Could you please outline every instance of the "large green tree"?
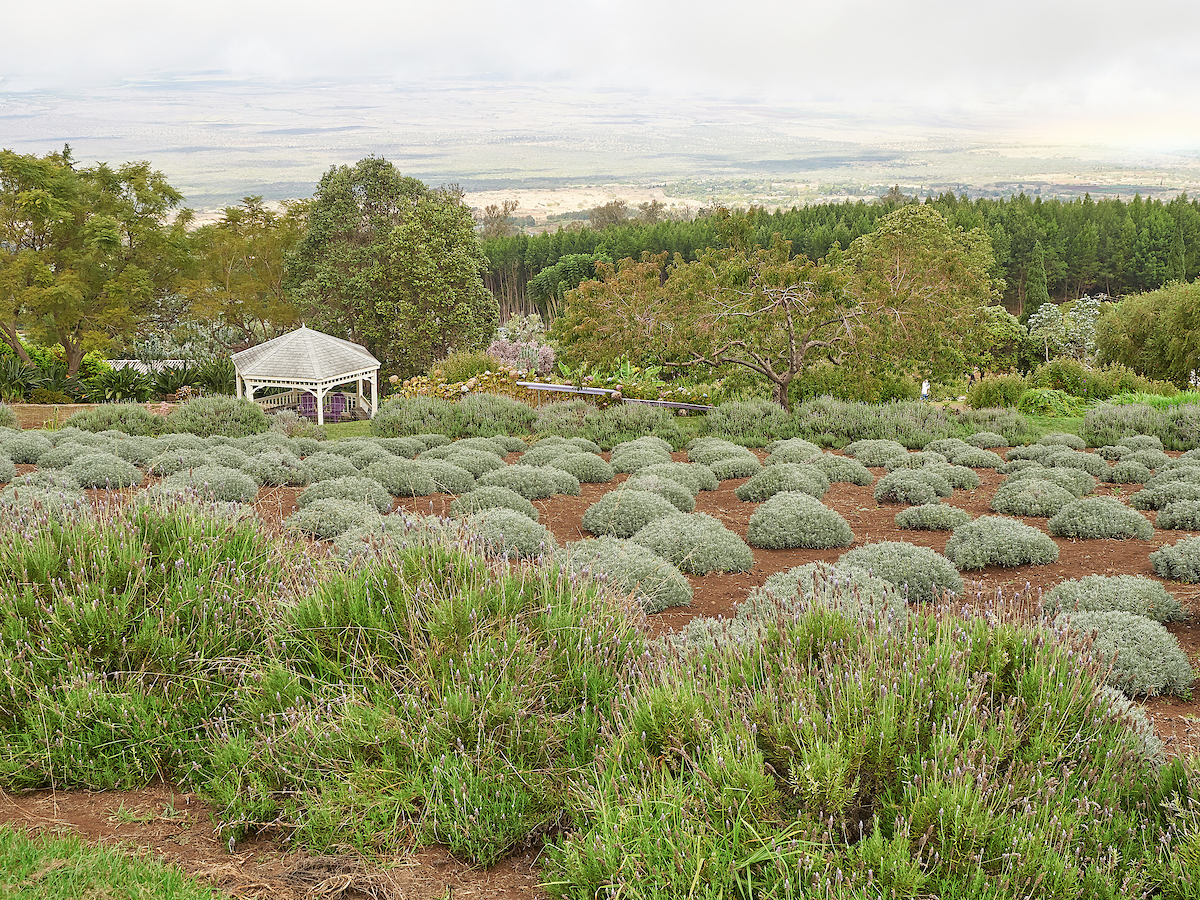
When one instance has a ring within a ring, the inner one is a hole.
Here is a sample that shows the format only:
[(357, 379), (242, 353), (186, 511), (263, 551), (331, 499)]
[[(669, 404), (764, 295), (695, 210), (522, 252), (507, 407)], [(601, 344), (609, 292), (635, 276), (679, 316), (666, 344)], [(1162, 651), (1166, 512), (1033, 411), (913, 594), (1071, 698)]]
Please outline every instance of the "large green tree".
[(30, 361), (17, 335), (20, 326), (41, 343), (62, 345), (69, 375), (74, 377), (87, 350), (108, 348), (114, 339), (131, 335), (156, 298), (174, 288), (185, 259), (187, 212), (171, 216), (183, 197), (145, 162), (127, 163), (115, 169), (103, 163), (78, 169), (68, 147), (41, 157), (0, 150), (0, 335), (21, 359)]
[(1171, 381), (1181, 387), (1187, 386), (1192, 372), (1200, 369), (1200, 281), (1172, 283), (1155, 291), (1129, 296), (1105, 309), (1096, 326), (1096, 342), (1100, 361), (1121, 363), (1150, 378)]
[(333, 167), (323, 176), (308, 210), (307, 232), (289, 259), (289, 281), (293, 298), (310, 325), (365, 345), (391, 372), (405, 377), (425, 371), (432, 362), (452, 352), (485, 347), (498, 322), (498, 304), (484, 286), (480, 275), (486, 266), (474, 227), (473, 216), (456, 189), (430, 189), (419, 180), (403, 176), (387, 160), (369, 157), (352, 166)]
[(806, 368), (823, 359), (860, 371), (898, 370), (938, 373), (956, 371), (987, 349), (990, 321), (984, 308), (999, 296), (988, 238), (980, 232), (963, 233), (931, 209), (912, 204), (882, 219), (876, 232), (816, 262), (791, 254), (791, 245), (777, 236), (766, 249), (750, 246), (736, 216), (723, 231), (728, 248), (709, 251), (693, 262), (647, 254), (638, 263), (628, 258), (616, 266), (597, 262), (597, 278), (570, 292), (552, 331), (569, 358), (596, 364), (623, 354), (640, 363), (671, 367), (736, 365), (758, 373), (772, 385), (778, 403), (790, 409), (789, 387)]

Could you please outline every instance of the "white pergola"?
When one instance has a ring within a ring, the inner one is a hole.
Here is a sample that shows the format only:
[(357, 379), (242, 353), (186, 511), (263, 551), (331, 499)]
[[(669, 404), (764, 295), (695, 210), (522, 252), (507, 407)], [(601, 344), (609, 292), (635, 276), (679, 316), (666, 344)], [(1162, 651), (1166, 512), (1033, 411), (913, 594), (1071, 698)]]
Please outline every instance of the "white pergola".
[[(234, 354), (232, 358), (235, 367), (237, 396), (254, 400), (256, 391), (275, 387), (291, 389), (291, 402), (302, 392), (314, 396), (318, 425), (324, 424), (324, 400), (335, 386), (353, 381), (357, 383), (357, 408), (362, 409), (365, 403), (364, 382), (370, 383), (369, 417), (373, 417), (378, 407), (378, 383), (380, 364), (363, 346), (302, 326), (297, 330)], [(265, 398), (269, 401), (284, 400), (283, 394)], [(279, 401), (269, 405), (285, 405)]]

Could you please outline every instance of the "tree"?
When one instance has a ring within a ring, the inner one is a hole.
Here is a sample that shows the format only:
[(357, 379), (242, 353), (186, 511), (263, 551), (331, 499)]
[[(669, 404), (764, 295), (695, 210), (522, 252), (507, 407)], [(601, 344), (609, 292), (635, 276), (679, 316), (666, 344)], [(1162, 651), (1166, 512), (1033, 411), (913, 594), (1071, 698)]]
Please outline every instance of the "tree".
[(590, 210), (589, 215), (591, 229), (601, 230), (614, 225), (624, 224), (628, 218), (628, 206), (625, 200), (617, 199)]
[(1177, 281), (1181, 282), (1186, 280), (1186, 256), (1182, 217), (1176, 219), (1176, 225), (1168, 257), (1167, 272), (1167, 280), (1172, 281)]
[(1046, 303), (1050, 302), (1047, 283), (1044, 251), (1041, 242), (1037, 241), (1034, 245), (1027, 272), (1023, 317), (1026, 321)]
[(638, 208), (637, 221), (643, 224), (653, 225), (658, 223), (664, 219), (666, 214), (666, 205), (657, 199), (639, 203)]
[(485, 347), (498, 322), (498, 302), (484, 287), (480, 274), (486, 265), (470, 213), (457, 189), (430, 189), (416, 179), (404, 177), (388, 161), (370, 156), (353, 166), (332, 167), (322, 178), (308, 211), (307, 232), (294, 253), (289, 256), (289, 282), (294, 299), (309, 324), (364, 345), (392, 372), (404, 378), (427, 370), (432, 362), (454, 351), (472, 351)]
[(168, 224), (169, 215), (183, 197), (145, 162), (126, 163), (116, 170), (104, 163), (77, 169), (68, 146), (62, 152), (39, 157), (0, 150), (0, 333), (21, 360), (30, 361), (16, 334), (20, 321), (39, 342), (62, 345), (69, 376), (75, 376), (86, 351), (106, 349), (115, 339), (132, 333), (152, 302), (175, 285), (183, 261), (189, 212), (183, 211)]
[(514, 199), (503, 200), (502, 205), (490, 204), (485, 207), (483, 212), (479, 219), (480, 226), (479, 234), (480, 240), (486, 240), (511, 236), (517, 233), (517, 226), (513, 221), (512, 214), (519, 208), (519, 202)]
[(787, 410), (790, 386), (806, 368), (823, 359), (866, 372), (881, 367), (937, 373), (958, 370), (986, 348), (990, 321), (983, 310), (1000, 292), (991, 272), (993, 261), (985, 234), (953, 229), (943, 217), (926, 207), (910, 205), (880, 220), (878, 231), (819, 261), (791, 255), (791, 244), (777, 235), (767, 249), (748, 246), (736, 215), (722, 228), (730, 247), (709, 251), (690, 264), (677, 255), (669, 265), (667, 254), (645, 255), (639, 263), (627, 258), (616, 266), (596, 263), (598, 278), (567, 294), (563, 312), (551, 328), (569, 360), (594, 363), (625, 354), (638, 365), (658, 364), (670, 368), (735, 365), (758, 373), (772, 385), (776, 400)]
[(1129, 296), (1105, 309), (1097, 324), (1096, 339), (1099, 361), (1121, 363), (1150, 378), (1171, 381), (1182, 388), (1188, 385), (1191, 372), (1200, 368), (1200, 282), (1173, 282), (1155, 291)]
[(215, 339), (221, 331), (231, 333), (233, 344), (245, 346), (273, 338), (295, 327), (299, 321), (299, 312), (292, 302), (286, 284), (285, 259), (303, 235), (307, 217), (307, 203), (298, 201), (284, 204), (282, 212), (278, 214), (266, 208), (260, 196), (245, 197), (241, 205), (226, 208), (217, 223), (200, 227), (193, 234), (193, 245), (200, 272), (185, 287), (190, 303), (190, 317), (194, 322), (206, 324)]

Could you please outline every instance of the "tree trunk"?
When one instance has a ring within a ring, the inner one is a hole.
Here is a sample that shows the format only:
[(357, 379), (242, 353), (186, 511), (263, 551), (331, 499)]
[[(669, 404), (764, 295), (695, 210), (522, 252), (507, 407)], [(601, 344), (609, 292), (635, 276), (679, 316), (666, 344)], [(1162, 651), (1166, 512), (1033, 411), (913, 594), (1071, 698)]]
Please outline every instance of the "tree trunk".
[(5, 341), (21, 361), (26, 364), (33, 365), (32, 360), (19, 338), (14, 328), (6, 323), (2, 327), (3, 336)]
[(784, 410), (790, 414), (791, 410), (789, 393), (790, 379), (773, 379), (775, 382), (775, 400), (782, 406)]
[(69, 378), (77, 376), (84, 355), (84, 351), (81, 343), (73, 341), (71, 342), (64, 341), (63, 343), (66, 360), (68, 368), (67, 374)]

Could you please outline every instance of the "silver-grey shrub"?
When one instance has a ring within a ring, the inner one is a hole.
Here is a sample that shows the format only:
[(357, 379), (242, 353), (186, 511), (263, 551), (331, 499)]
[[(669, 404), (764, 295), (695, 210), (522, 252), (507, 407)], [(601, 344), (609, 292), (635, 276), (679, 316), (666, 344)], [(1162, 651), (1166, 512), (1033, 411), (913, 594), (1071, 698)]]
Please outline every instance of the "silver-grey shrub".
[(1050, 481), (1038, 478), (1024, 478), (1017, 480), (1007, 480), (1001, 484), (993, 496), (990, 505), (992, 511), (1006, 515), (1015, 516), (1048, 518), (1076, 499), (1070, 491)]
[(799, 491), (820, 499), (828, 492), (830, 485), (829, 480), (820, 469), (805, 464), (783, 463), (764, 468), (735, 490), (735, 495), (739, 500), (747, 502), (761, 502), (781, 492), (790, 491)]
[(387, 438), (382, 437), (372, 439), (371, 443), (394, 455), (406, 458), (414, 458), (428, 449), (423, 442), (413, 437), (397, 437)]
[(804, 463), (822, 455), (822, 451), (819, 446), (801, 438), (793, 438), (788, 440), (777, 441), (768, 446), (769, 455), (765, 461), (765, 465), (773, 465), (783, 463)]
[(392, 497), (414, 497), (427, 496), (436, 492), (437, 488), (429, 472), (415, 461), (389, 455), (385, 458), (376, 460), (367, 467), (363, 474), (379, 482)]
[(1157, 469), (1170, 463), (1170, 458), (1160, 449), (1149, 447), (1137, 449), (1123, 457), (1124, 460), (1138, 462), (1150, 469)]
[(889, 458), (885, 464), (885, 470), (889, 472), (901, 469), (918, 469), (937, 464), (944, 464), (948, 462), (948, 458), (940, 452), (929, 450), (918, 451), (906, 453), (902, 456), (897, 455)]
[(0, 402), (0, 427), (14, 429), (18, 427), (18, 423), (15, 411), (6, 403)]
[(65, 473), (76, 480), (83, 488), (126, 488), (141, 484), (143, 477), (142, 472), (135, 466), (111, 453), (92, 450), (88, 454), (80, 456), (64, 468)]
[(734, 532), (722, 525), (717, 519), (702, 513), (671, 515), (649, 522), (631, 538), (634, 542), (646, 547), (676, 565), (682, 572), (700, 576), (714, 571), (725, 572), (749, 571), (753, 564), (753, 554), (749, 546)]
[(213, 460), (208, 450), (196, 449), (161, 452), (150, 459), (146, 468), (148, 475), (157, 476), (168, 476), (187, 469), (199, 466), (212, 464)]
[(39, 457), (53, 447), (52, 442), (42, 434), (30, 431), (25, 431), (12, 434), (6, 434), (0, 441), (0, 450), (12, 459), (13, 463), (31, 465), (36, 463)]
[(351, 503), (366, 503), (373, 507), (381, 514), (386, 514), (391, 511), (392, 497), (375, 479), (362, 476), (352, 475), (325, 480), (312, 484), (299, 494), (296, 502), (301, 508), (321, 499), (336, 499)]
[(670, 453), (644, 446), (638, 447), (620, 447), (614, 450), (610, 458), (610, 464), (616, 473), (633, 473), (652, 465), (670, 462), (671, 458)]
[(1095, 454), (1084, 451), (1068, 450), (1060, 450), (1044, 457), (1040, 460), (1045, 467), (1069, 467), (1083, 470), (1094, 477), (1100, 478), (1106, 475), (1110, 468), (1106, 461)]
[(1117, 445), (1127, 447), (1134, 451), (1144, 450), (1148, 449), (1161, 451), (1165, 449), (1162, 441), (1157, 435), (1149, 434), (1139, 434), (1124, 437), (1117, 442)]
[(1188, 583), (1200, 583), (1200, 537), (1192, 537), (1162, 548), (1150, 554), (1149, 558), (1154, 572), (1162, 577)]
[(962, 578), (948, 559), (931, 549), (904, 542), (883, 541), (852, 549), (837, 560), (837, 568), (856, 567), (864, 569), (875, 576), (896, 585), (910, 602), (940, 600), (945, 593), (958, 594), (963, 590)]
[(79, 411), (67, 419), (63, 426), (77, 428), (92, 432), (115, 430), (131, 435), (156, 436), (164, 430), (164, 418), (147, 410), (142, 404), (135, 402), (122, 402), (118, 403), (103, 403), (91, 409)]
[(843, 448), (846, 454), (856, 459), (865, 466), (874, 467), (885, 466), (889, 460), (909, 454), (904, 445), (890, 439), (866, 439), (852, 442)]
[(1200, 500), (1180, 500), (1167, 505), (1160, 510), (1155, 521), (1155, 528), (1169, 530), (1200, 531)]
[(1148, 540), (1153, 537), (1154, 528), (1146, 518), (1113, 496), (1080, 498), (1066, 505), (1048, 521), (1047, 526), (1051, 534), (1076, 540), (1097, 539), (1133, 539)]
[(36, 464), (40, 469), (64, 469), (77, 458), (97, 452), (96, 448), (87, 444), (72, 442), (63, 443), (47, 450), (38, 457)]
[(817, 562), (803, 565), (769, 576), (761, 587), (751, 592), (746, 603), (759, 617), (772, 614), (776, 609), (787, 612), (801, 603), (813, 603), (854, 615), (873, 614), (885, 611), (893, 617), (906, 618), (909, 610), (905, 597), (896, 585), (872, 574), (862, 567)]
[(1086, 446), (1085, 440), (1074, 434), (1063, 432), (1051, 432), (1042, 436), (1037, 443), (1041, 445), (1064, 446), (1077, 451), (1082, 451)]
[[(700, 471), (695, 464), (678, 462), (658, 463), (639, 470), (638, 475), (651, 475), (672, 480), (684, 487), (694, 498), (699, 495), (702, 485), (702, 479)], [(719, 486), (714, 475), (712, 479), (713, 489)], [(711, 471), (705, 467), (705, 471), (711, 475)]]
[(754, 547), (764, 549), (785, 549), (796, 548), (819, 549), (849, 546), (854, 539), (849, 523), (838, 513), (806, 492), (786, 491), (774, 495), (764, 502), (750, 518), (747, 531), (747, 542)]
[(619, 594), (632, 595), (648, 615), (670, 607), (690, 605), (693, 595), (691, 584), (678, 568), (657, 554), (631, 541), (607, 536), (570, 543), (556, 555), (561, 565), (575, 575), (591, 578)]
[(628, 490), (643, 490), (658, 494), (666, 499), (681, 512), (688, 513), (692, 512), (695, 507), (695, 499), (685, 486), (672, 479), (653, 474), (648, 474), (643, 471), (629, 477), (622, 487)]
[(710, 466), (719, 461), (734, 458), (748, 458), (753, 459), (757, 462), (757, 457), (743, 446), (720, 438), (705, 437), (696, 439), (689, 443), (687, 449), (689, 460)]
[(607, 493), (587, 509), (582, 518), (582, 527), (594, 535), (600, 536), (605, 535), (629, 539), (648, 523), (659, 518), (680, 514), (678, 508), (665, 497), (655, 492), (622, 486)]
[(1077, 612), (1064, 615), (1057, 620), (1058, 624), (1082, 635), (1094, 635), (1092, 650), (1100, 659), (1113, 661), (1107, 684), (1132, 697), (1153, 696), (1170, 693), (1189, 699), (1195, 675), (1177, 640), (1162, 624), (1139, 615), (1115, 610), (1100, 612)]
[(520, 512), (502, 507), (490, 507), (470, 514), (463, 519), (464, 526), (482, 542), (484, 552), (490, 555), (512, 558), (534, 558), (554, 551), (555, 543), (551, 533), (542, 525)]
[(911, 469), (901, 469), (882, 476), (875, 486), (873, 496), (877, 502), (898, 503), (912, 505), (920, 505), (935, 502), (940, 498), (950, 496), (953, 488), (945, 478), (929, 470)]
[(1130, 496), (1130, 505), (1135, 509), (1144, 510), (1161, 509), (1172, 503), (1184, 500), (1200, 500), (1200, 482), (1182, 481), (1167, 482), (1148, 486)]
[(980, 431), (970, 435), (964, 440), (968, 443), (976, 447), (989, 450), (1008, 446), (1008, 441), (1003, 435), (990, 431)]
[(1027, 565), (1044, 565), (1057, 561), (1059, 554), (1058, 547), (1050, 537), (1039, 529), (1014, 519), (995, 516), (984, 516), (955, 528), (945, 548), (945, 556), (961, 571), (979, 570), (989, 566), (1012, 567)]
[(971, 520), (971, 515), (966, 511), (944, 503), (936, 502), (927, 504), (906, 507), (896, 514), (895, 521), (897, 527), (909, 530), (922, 530), (941, 531), (950, 530)]
[(1142, 616), (1161, 622), (1180, 621), (1187, 617), (1178, 600), (1157, 581), (1146, 577), (1130, 575), (1104, 575), (1094, 574), (1061, 582), (1042, 596), (1043, 611), (1051, 617), (1063, 612), (1086, 611), (1090, 612), (1117, 610)]
[(294, 454), (283, 449), (268, 449), (251, 456), (248, 462), (243, 468), (262, 486), (304, 486), (311, 482), (312, 474), (306, 463)]
[(236, 437), (261, 433), (267, 431), (269, 424), (266, 414), (258, 404), (250, 401), (222, 395), (214, 395), (185, 401), (167, 414), (164, 422), (166, 430), (193, 434), (202, 437), (217, 435)]
[(1092, 493), (1095, 489), (1097, 479), (1080, 469), (1070, 467), (1052, 468), (1037, 466), (1022, 469), (1009, 477), (1005, 483), (1027, 479), (1037, 479), (1055, 484), (1065, 489), (1075, 497), (1081, 497)]
[(475, 477), (466, 469), (459, 466), (448, 460), (418, 458), (415, 462), (419, 470), (429, 476), (432, 481), (437, 492), (457, 495), (467, 493), (474, 489), (476, 482)]
[(538, 521), (539, 513), (530, 501), (508, 488), (494, 485), (477, 487), (477, 489), (458, 497), (450, 504), (449, 511), (452, 516), (463, 517), (484, 509), (500, 507), (511, 509), (521, 513), (534, 521)]
[(331, 540), (353, 528), (379, 518), (378, 513), (367, 503), (352, 503), (342, 499), (326, 498), (313, 501), (297, 510), (284, 520), (285, 528), (308, 535), (319, 540)]
[(615, 476), (613, 467), (596, 454), (585, 452), (562, 454), (544, 464), (550, 467), (559, 469), (572, 475), (581, 483), (610, 483)]
[(258, 485), (252, 477), (243, 471), (219, 465), (205, 464), (179, 471), (166, 478), (164, 484), (172, 491), (190, 490), (198, 496), (211, 501), (249, 504), (257, 497)]
[(1134, 452), (1132, 448), (1121, 445), (1105, 445), (1095, 449), (1095, 453), (1103, 459), (1112, 461), (1120, 459)]
[(986, 449), (971, 447), (967, 449), (953, 454), (948, 459), (953, 465), (962, 466), (974, 469), (979, 468), (999, 469), (1004, 465), (1004, 461), (998, 454)]
[(489, 437), (477, 436), (458, 439), (445, 446), (451, 451), (466, 450), (475, 450), (493, 453), (503, 460), (510, 452), (523, 452), (527, 449), (527, 445), (519, 439), (510, 437), (506, 435), (497, 434)]
[(6, 455), (0, 454), (0, 484), (6, 484), (16, 477), (16, 469), (12, 460)]
[(508, 466), (504, 469), (484, 473), (477, 481), (477, 486), (496, 485), (507, 487), (529, 500), (544, 499), (560, 493), (578, 496), (581, 492), (578, 480), (568, 473), (555, 468), (532, 466), (517, 463)]
[(305, 463), (309, 466), (313, 482), (318, 482), (333, 478), (357, 475), (359, 471), (349, 459), (338, 454), (326, 451), (320, 451), (304, 458)]
[(1032, 459), (1015, 459), (1005, 463), (998, 471), (1002, 475), (1011, 475), (1031, 469), (1045, 469), (1039, 461)]
[(978, 488), (981, 482), (979, 476), (971, 469), (966, 466), (947, 464), (934, 464), (926, 467), (924, 471), (930, 471), (945, 478), (954, 489), (971, 490)]
[(860, 462), (854, 458), (826, 453), (822, 454), (810, 460), (805, 464), (823, 471), (830, 483), (849, 483), (861, 486), (871, 485), (875, 479), (874, 475)]
[(716, 478), (720, 481), (750, 477), (761, 470), (763, 465), (751, 453), (743, 456), (727, 457), (706, 464)]
[(1108, 483), (1117, 484), (1143, 484), (1151, 479), (1152, 475), (1151, 470), (1141, 463), (1131, 459), (1117, 461), (1110, 471), (1105, 474), (1104, 478)]
[(551, 461), (563, 456), (577, 454), (581, 451), (577, 447), (563, 439), (553, 440), (549, 438), (543, 438), (531, 446), (520, 458), (521, 463), (529, 465), (546, 465)]

